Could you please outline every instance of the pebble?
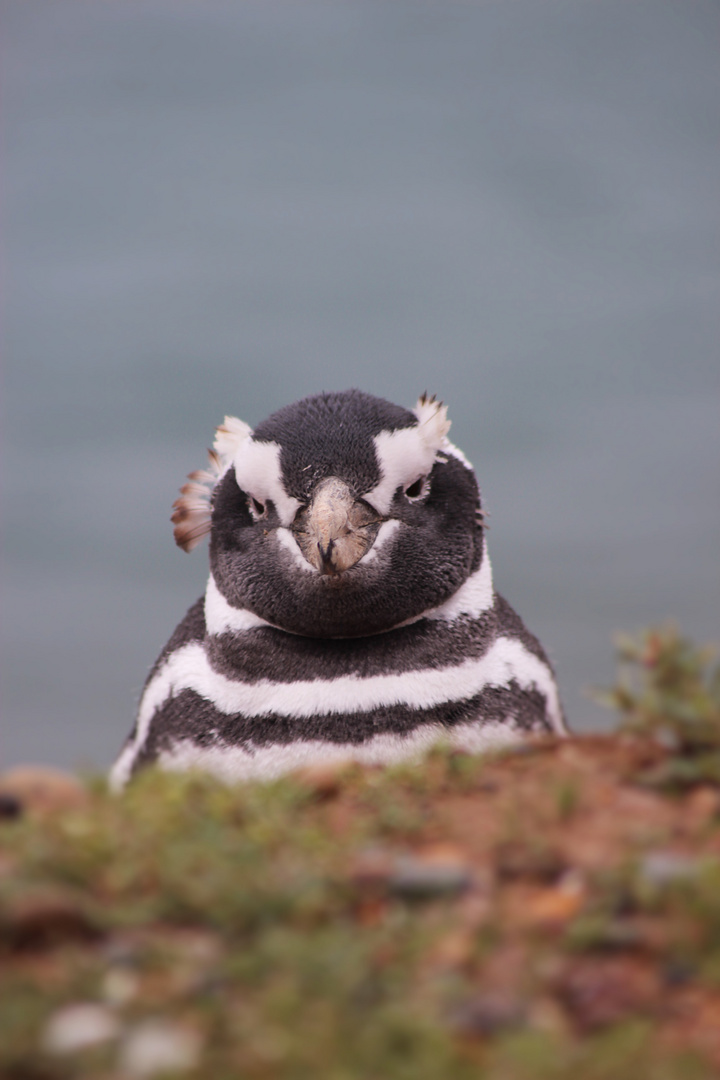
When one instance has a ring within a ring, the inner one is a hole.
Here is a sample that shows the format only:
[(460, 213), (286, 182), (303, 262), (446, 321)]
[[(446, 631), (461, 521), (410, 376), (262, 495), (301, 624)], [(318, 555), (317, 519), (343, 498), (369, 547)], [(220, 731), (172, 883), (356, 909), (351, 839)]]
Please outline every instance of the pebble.
[(427, 898), (458, 893), (467, 889), (474, 883), (472, 867), (468, 864), (461, 850), (451, 845), (435, 845), (414, 853), (396, 854), (380, 848), (366, 850), (357, 857), (351, 870), (351, 881), (366, 896), (379, 896), (389, 894), (405, 898)]
[(631, 964), (623, 958), (612, 961), (601, 962), (596, 958), (576, 963), (563, 973), (556, 988), (557, 997), (568, 1011), (580, 1033), (586, 1034), (650, 1012), (662, 1001), (662, 990), (656, 973)]
[(0, 797), (8, 807), (13, 800), (16, 806), (15, 816), (25, 810), (33, 814), (46, 814), (85, 808), (89, 801), (89, 795), (86, 789), (74, 775), (58, 769), (42, 766), (19, 766), (0, 774)]
[(51, 1016), (43, 1036), (43, 1044), (46, 1050), (55, 1054), (69, 1054), (113, 1039), (118, 1036), (120, 1029), (118, 1020), (108, 1008), (100, 1004), (88, 1003), (77, 1003), (62, 1008)]
[(498, 992), (487, 992), (476, 996), (455, 1008), (449, 1018), (450, 1026), (460, 1034), (471, 1036), (488, 1036), (523, 1025), (526, 1017), (526, 1011), (523, 1003), (513, 996)]
[(690, 879), (699, 873), (701, 866), (700, 860), (695, 857), (671, 852), (656, 851), (646, 854), (640, 862), (639, 872), (644, 881), (654, 886), (663, 886), (677, 881)]
[(465, 862), (428, 859), (409, 855), (396, 858), (388, 883), (389, 890), (396, 895), (409, 898), (431, 897), (457, 893), (470, 887), (472, 880), (471, 868)]
[(1, 929), (3, 939), (12, 950), (18, 951), (46, 949), (69, 941), (94, 941), (102, 937), (102, 932), (84, 910), (82, 900), (70, 891), (48, 887), (34, 890), (15, 896), (5, 904)]
[(121, 1047), (120, 1058), (121, 1072), (126, 1076), (140, 1080), (167, 1072), (191, 1070), (197, 1066), (201, 1051), (201, 1041), (197, 1033), (179, 1024), (158, 1020), (147, 1020), (136, 1025), (126, 1036)]
[(19, 799), (14, 795), (6, 791), (0, 793), (0, 819), (7, 820), (13, 820), (19, 818), (22, 812), (22, 805)]
[(120, 1007), (128, 1003), (136, 995), (139, 983), (137, 975), (126, 967), (122, 966), (114, 966), (104, 976), (102, 986), (102, 993), (106, 1002), (113, 1006)]

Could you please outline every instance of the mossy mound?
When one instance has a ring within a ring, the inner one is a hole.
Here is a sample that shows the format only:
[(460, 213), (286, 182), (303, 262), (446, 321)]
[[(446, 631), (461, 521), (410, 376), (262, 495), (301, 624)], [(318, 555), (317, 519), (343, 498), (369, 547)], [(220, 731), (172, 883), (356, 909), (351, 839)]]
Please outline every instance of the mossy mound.
[(493, 757), (475, 758), (439, 748), (420, 764), (391, 769), (310, 770), (276, 783), (223, 787), (205, 776), (146, 773), (121, 796), (109, 795), (103, 782), (91, 782), (82, 801), (9, 818), (0, 828), (0, 1075), (7, 1080), (100, 1080), (160, 1076), (295, 1080), (577, 1080), (684, 1080), (718, 1076), (720, 1062), (720, 791), (703, 770), (680, 785), (655, 781), (687, 750), (645, 731), (615, 736), (539, 741)]

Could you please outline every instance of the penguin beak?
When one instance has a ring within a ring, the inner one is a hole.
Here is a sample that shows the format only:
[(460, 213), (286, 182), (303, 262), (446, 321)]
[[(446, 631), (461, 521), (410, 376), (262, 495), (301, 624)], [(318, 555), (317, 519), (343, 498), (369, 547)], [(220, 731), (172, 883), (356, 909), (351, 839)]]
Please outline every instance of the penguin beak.
[(345, 482), (334, 476), (322, 481), (318, 486), (309, 505), (298, 514), (292, 527), (295, 538), (305, 558), (323, 575), (337, 575), (355, 565), (371, 547), (375, 540), (382, 520), (368, 504), (357, 498)]

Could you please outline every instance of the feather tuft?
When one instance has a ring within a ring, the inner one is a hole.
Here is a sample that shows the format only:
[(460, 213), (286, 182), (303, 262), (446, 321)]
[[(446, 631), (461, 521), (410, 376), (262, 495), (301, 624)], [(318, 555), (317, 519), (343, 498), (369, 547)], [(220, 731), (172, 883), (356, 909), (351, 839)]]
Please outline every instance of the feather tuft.
[(205, 535), (209, 533), (211, 525), (211, 500), (212, 492), (223, 471), (221, 460), (213, 450), (208, 450), (209, 467), (205, 470), (197, 470), (189, 474), (186, 483), (180, 488), (180, 496), (173, 504), (172, 522), (174, 526), (174, 538), (179, 547), (188, 552), (198, 545)]
[(174, 526), (174, 538), (179, 547), (188, 552), (194, 549), (211, 530), (211, 498), (216, 484), (231, 464), (239, 446), (252, 432), (248, 425), (235, 417), (226, 416), (222, 425), (217, 428), (213, 448), (208, 450), (208, 467), (188, 474), (187, 481), (180, 489), (180, 496), (173, 504), (172, 522)]
[(249, 425), (233, 416), (225, 416), (223, 424), (217, 428), (214, 443), (215, 450), (225, 466), (233, 459), (241, 443), (253, 433)]
[(418, 426), (420, 435), (425, 445), (439, 451), (451, 427), (451, 423), (447, 418), (447, 408), (441, 401), (437, 401), (436, 395), (429, 396), (426, 390), (420, 397), (413, 411), (418, 419)]

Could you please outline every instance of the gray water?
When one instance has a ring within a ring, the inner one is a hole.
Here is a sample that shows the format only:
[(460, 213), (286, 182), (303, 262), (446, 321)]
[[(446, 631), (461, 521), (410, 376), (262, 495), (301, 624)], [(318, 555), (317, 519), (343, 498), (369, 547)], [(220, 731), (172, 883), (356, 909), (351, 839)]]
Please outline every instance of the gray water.
[(543, 641), (557, 668), (567, 711), (578, 730), (611, 722), (583, 691), (613, 676), (612, 633), (672, 616), (695, 639), (719, 638), (720, 440), (717, 345), (720, 191), (720, 10), (714, 0), (411, 0), (338, 2), (251, 0), (6, 0), (1, 4), (4, 84), (4, 601), (3, 758), (105, 767), (127, 733), (145, 673), (179, 618), (205, 586), (206, 551), (185, 555), (173, 546), (168, 510), (187, 471), (201, 466), (215, 426), (228, 411), (254, 424), (276, 408), (310, 392), (355, 386), (410, 406), (426, 387), (448, 402), (453, 436), (475, 464), (491, 518), (490, 547), (497, 584)]

